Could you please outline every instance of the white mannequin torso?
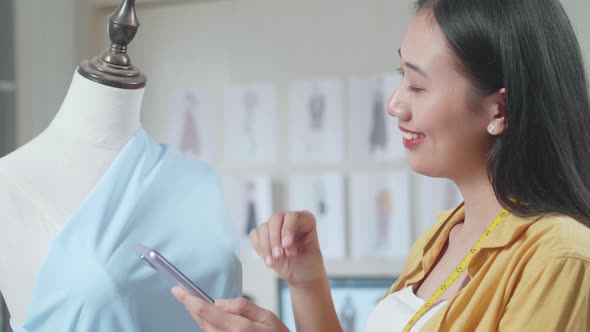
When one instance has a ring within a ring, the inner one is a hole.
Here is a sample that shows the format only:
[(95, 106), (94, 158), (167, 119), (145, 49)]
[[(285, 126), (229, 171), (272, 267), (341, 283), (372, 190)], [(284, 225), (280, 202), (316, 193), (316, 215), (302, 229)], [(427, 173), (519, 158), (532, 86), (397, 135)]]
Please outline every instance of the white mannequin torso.
[(0, 217), (2, 221), (0, 235), (0, 287), (14, 321), (20, 324), (24, 322), (29, 301), (37, 274), (48, 252), (50, 244), (65, 223), (78, 208), (85, 197), (101, 178), (113, 160), (140, 126), (140, 110), (144, 89), (128, 90), (110, 87), (93, 82), (83, 77), (76, 71), (65, 99), (55, 118), (47, 129), (32, 141), (0, 160)]

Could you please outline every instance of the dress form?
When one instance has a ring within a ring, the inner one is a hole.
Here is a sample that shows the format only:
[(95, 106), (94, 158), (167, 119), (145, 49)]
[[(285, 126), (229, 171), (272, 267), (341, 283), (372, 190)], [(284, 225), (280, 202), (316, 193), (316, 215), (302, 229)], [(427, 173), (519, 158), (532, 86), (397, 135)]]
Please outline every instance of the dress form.
[(83, 62), (75, 73), (67, 94), (56, 116), (45, 131), (28, 143), (0, 160), (0, 217), (2, 221), (0, 235), (0, 265), (3, 271), (0, 275), (0, 287), (14, 321), (22, 324), (26, 315), (28, 303), (37, 274), (44, 260), (52, 241), (72, 214), (103, 175), (111, 163), (140, 126), (140, 112), (146, 78), (131, 65), (125, 49), (139, 27), (134, 9), (134, 1), (124, 1), (110, 19), (109, 31), (112, 43), (111, 47), (99, 57)]

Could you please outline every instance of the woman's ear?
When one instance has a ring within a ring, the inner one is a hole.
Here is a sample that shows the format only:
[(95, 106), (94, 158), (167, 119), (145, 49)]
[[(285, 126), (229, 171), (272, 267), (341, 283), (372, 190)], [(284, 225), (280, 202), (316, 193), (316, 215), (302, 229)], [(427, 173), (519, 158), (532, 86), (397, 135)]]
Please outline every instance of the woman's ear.
[(489, 134), (493, 136), (497, 136), (502, 134), (506, 128), (505, 115), (506, 91), (504, 87), (489, 97), (488, 116), (489, 121), (486, 129)]

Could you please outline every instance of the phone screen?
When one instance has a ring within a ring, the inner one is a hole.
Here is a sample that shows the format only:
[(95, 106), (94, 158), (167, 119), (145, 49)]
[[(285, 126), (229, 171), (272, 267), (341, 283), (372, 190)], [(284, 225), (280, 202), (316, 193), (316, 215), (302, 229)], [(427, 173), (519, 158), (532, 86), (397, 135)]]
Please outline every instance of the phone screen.
[(174, 286), (179, 285), (191, 293), (192, 295), (197, 296), (210, 303), (214, 303), (214, 300), (196, 285), (158, 252), (150, 248), (144, 246), (140, 244), (135, 244), (135, 251), (141, 260), (145, 262), (157, 271), (165, 276)]

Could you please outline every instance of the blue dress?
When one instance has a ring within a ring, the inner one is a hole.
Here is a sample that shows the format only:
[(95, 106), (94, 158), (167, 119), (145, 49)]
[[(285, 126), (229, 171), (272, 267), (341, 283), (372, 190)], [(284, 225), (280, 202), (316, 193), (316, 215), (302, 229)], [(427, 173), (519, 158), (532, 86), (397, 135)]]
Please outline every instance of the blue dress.
[(237, 232), (231, 225), (217, 178), (209, 167), (172, 149), (154, 142), (143, 129), (139, 129), (116, 158), (102, 178), (63, 227), (51, 244), (48, 254), (38, 274), (29, 304), (26, 320), (23, 328), (11, 321), (13, 331), (45, 332), (95, 331), (99, 332), (138, 331), (200, 331), (197, 324), (171, 294), (172, 284), (135, 255), (134, 244), (139, 243), (157, 250), (196, 284), (213, 298), (233, 298), (241, 295), (241, 265), (237, 253)]

